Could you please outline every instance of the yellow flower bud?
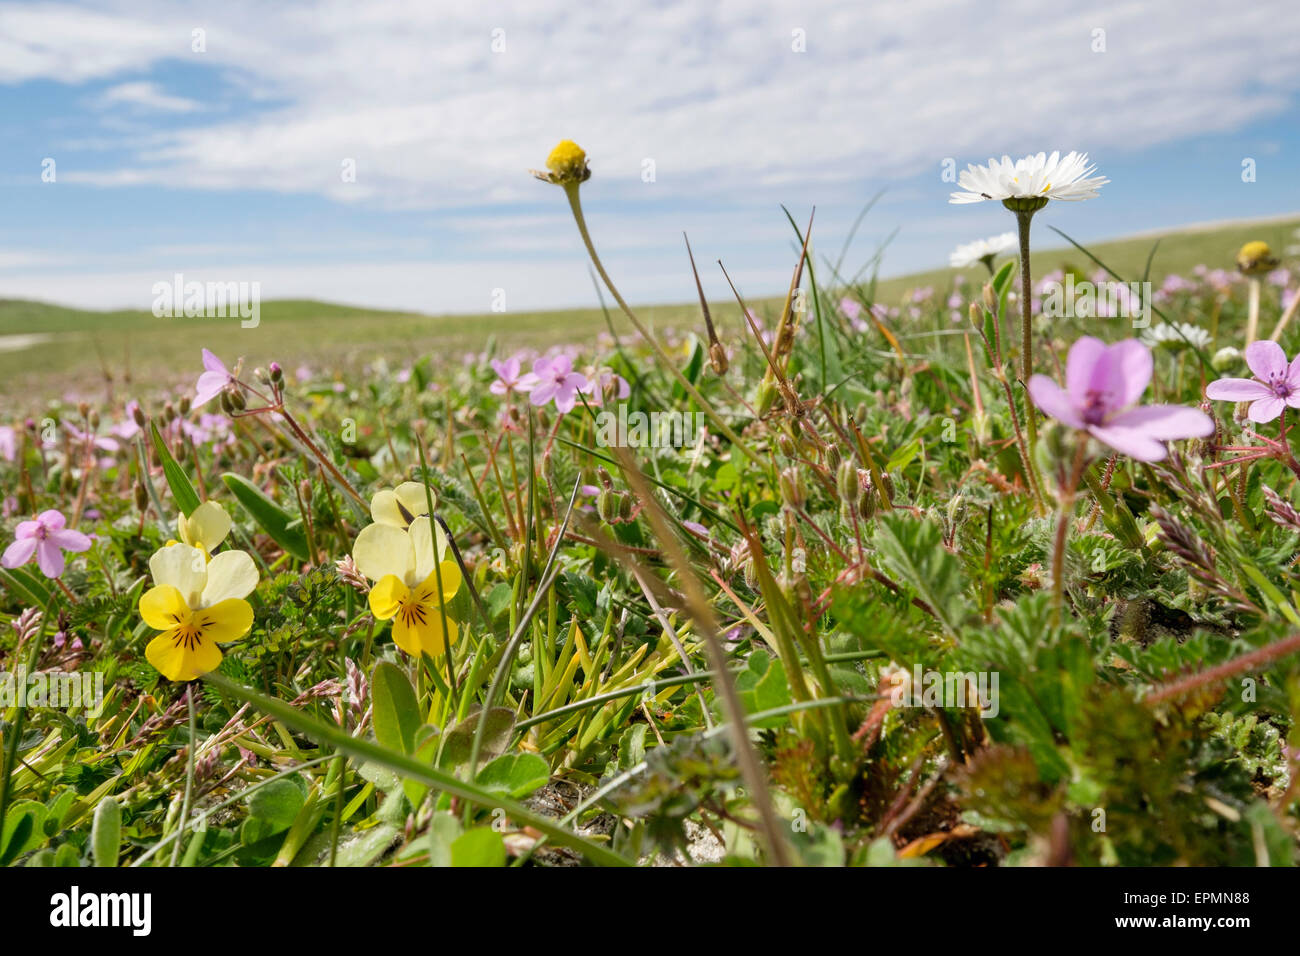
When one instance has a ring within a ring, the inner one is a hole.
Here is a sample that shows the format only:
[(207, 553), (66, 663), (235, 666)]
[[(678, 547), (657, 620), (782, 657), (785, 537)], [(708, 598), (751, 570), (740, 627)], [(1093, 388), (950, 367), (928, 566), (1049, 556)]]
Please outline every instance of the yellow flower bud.
[(1243, 245), (1237, 255), (1237, 264), (1239, 271), (1246, 275), (1257, 275), (1268, 272), (1278, 265), (1279, 260), (1272, 256), (1270, 246), (1262, 241), (1251, 241)]
[(546, 161), (547, 172), (532, 171), (534, 176), (544, 181), (563, 186), (575, 185), (586, 181), (591, 175), (585, 152), (572, 140), (562, 140), (551, 152)]

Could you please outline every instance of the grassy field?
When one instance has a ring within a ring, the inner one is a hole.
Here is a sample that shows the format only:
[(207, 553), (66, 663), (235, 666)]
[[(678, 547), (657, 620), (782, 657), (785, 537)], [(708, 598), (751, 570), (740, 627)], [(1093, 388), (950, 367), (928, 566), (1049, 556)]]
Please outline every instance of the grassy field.
[[(285, 364), (305, 362), (321, 370), (354, 369), (383, 356), (391, 362), (433, 350), (447, 356), (480, 349), (493, 336), (503, 349), (586, 341), (608, 326), (600, 308), (547, 312), (442, 316), (363, 309), (312, 301), (276, 301), (264, 303), (257, 329), (242, 329), (234, 318), (158, 318), (145, 311), (93, 312), (28, 301), (0, 301), (0, 395), (31, 405), (30, 411), (70, 390), (87, 398), (117, 397), (130, 385), (169, 385), (193, 377), (200, 343), (226, 357), (243, 356), (250, 367), (276, 359)], [(1246, 240), (1263, 239), (1279, 252), (1287, 247), (1300, 223), (1299, 218), (1258, 223), (1218, 225), (1094, 244), (1088, 250), (1126, 279), (1140, 278), (1153, 251), (1151, 279), (1157, 282), (1170, 273), (1186, 273), (1198, 264), (1231, 269), (1235, 252)], [(1032, 256), (1035, 277), (1068, 264), (1090, 274), (1096, 267), (1079, 250), (1054, 242), (1058, 236), (1040, 224), (1035, 233), (1036, 244), (1050, 247)], [(874, 300), (894, 304), (910, 289), (925, 286), (948, 290), (956, 270), (942, 269), (878, 281)], [(697, 303), (643, 308), (642, 315), (653, 326), (703, 330)], [(712, 304), (724, 340), (741, 335), (739, 310), (733, 300)], [(773, 317), (781, 301), (759, 299), (750, 304), (760, 313)], [(35, 344), (5, 350), (5, 336), (37, 336)], [(621, 317), (612, 317), (620, 336), (634, 334)], [(870, 275), (848, 275), (843, 280), (864, 283)], [(772, 276), (772, 287), (782, 287), (789, 277)], [(983, 278), (982, 268), (965, 270), (970, 277)], [(116, 381), (108, 381), (107, 369), (112, 367)]]

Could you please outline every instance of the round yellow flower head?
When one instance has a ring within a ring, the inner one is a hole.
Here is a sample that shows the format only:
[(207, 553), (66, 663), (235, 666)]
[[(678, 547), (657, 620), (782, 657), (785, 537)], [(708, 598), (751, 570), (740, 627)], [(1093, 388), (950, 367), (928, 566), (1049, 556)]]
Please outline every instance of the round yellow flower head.
[(533, 175), (544, 181), (559, 185), (575, 185), (586, 181), (591, 175), (585, 152), (572, 140), (562, 140), (550, 153), (546, 162), (548, 172), (544, 173), (534, 170)]
[(1272, 256), (1270, 246), (1264, 241), (1251, 241), (1243, 245), (1237, 255), (1237, 264), (1239, 271), (1246, 275), (1257, 275), (1268, 272), (1278, 265), (1279, 260)]

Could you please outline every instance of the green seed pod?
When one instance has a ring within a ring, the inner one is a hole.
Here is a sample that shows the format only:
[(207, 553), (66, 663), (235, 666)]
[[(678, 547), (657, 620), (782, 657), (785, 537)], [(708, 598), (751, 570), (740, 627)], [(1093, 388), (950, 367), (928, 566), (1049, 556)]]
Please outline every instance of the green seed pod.
[(134, 486), (133, 490), (135, 507), (142, 513), (147, 510), (149, 502), (148, 493), (143, 483), (137, 482)]
[(597, 495), (597, 512), (602, 521), (609, 523), (616, 521), (619, 515), (619, 494), (609, 489), (604, 489)]
[(778, 477), (778, 484), (782, 500), (785, 506), (793, 510), (798, 510), (802, 508), (806, 498), (801, 475), (798, 469), (792, 466), (781, 471)]
[(841, 501), (852, 504), (856, 502), (861, 492), (861, 484), (857, 469), (852, 461), (843, 461), (836, 472), (836, 479), (837, 491)]
[(776, 387), (772, 382), (765, 382), (761, 383), (758, 389), (757, 402), (757, 410), (760, 417), (764, 417), (770, 412), (778, 397), (778, 391)]
[(787, 433), (782, 433), (778, 435), (777, 442), (778, 449), (784, 457), (791, 458), (795, 457), (796, 451), (796, 446), (794, 441)]
[(985, 309), (990, 313), (997, 314), (998, 308), (998, 303), (996, 294), (991, 283), (986, 283), (983, 288), (983, 301)]
[(828, 470), (833, 471), (837, 470), (842, 461), (842, 456), (837, 445), (827, 445), (825, 450), (824, 457), (825, 464)]
[(878, 503), (878, 498), (875, 488), (868, 482), (867, 486), (863, 489), (858, 498), (857, 505), (858, 513), (864, 520), (868, 520), (874, 516)]

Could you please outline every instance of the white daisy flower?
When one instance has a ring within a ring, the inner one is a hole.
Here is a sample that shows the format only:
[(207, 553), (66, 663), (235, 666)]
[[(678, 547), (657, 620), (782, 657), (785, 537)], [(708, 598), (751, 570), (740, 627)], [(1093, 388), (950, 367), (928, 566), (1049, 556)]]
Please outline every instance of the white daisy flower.
[(959, 204), (980, 202), (986, 200), (1000, 200), (1010, 208), (1031, 212), (1052, 199), (1075, 201), (1096, 197), (1099, 187), (1109, 182), (1106, 177), (1092, 176), (1096, 166), (1088, 165), (1088, 155), (1072, 151), (1062, 158), (1057, 150), (1049, 156), (1042, 152), (1014, 161), (1006, 155), (999, 161), (991, 158), (986, 166), (969, 165), (959, 176), (958, 184), (965, 192), (953, 192), (949, 202)]
[(950, 255), (950, 265), (954, 268), (963, 268), (996, 256), (1015, 249), (1017, 245), (1017, 235), (1011, 231), (1006, 233), (958, 246)]
[(1188, 344), (1203, 349), (1211, 343), (1210, 332), (1197, 326), (1183, 322), (1173, 324), (1161, 322), (1143, 332), (1141, 336), (1143, 343), (1152, 348), (1166, 347), (1171, 348), (1181, 348)]

